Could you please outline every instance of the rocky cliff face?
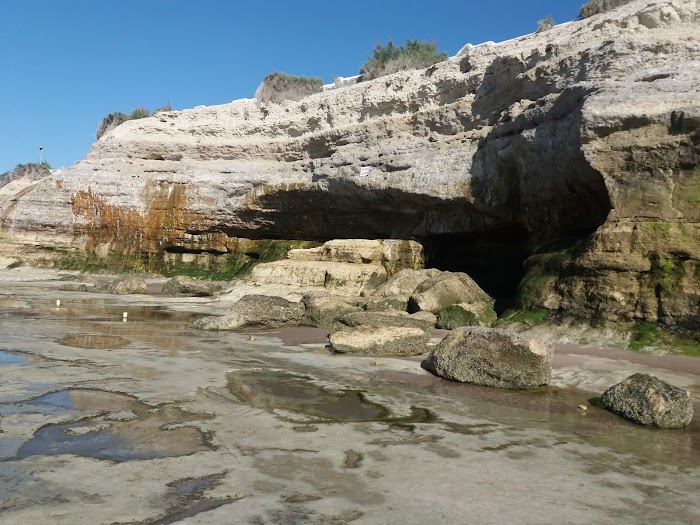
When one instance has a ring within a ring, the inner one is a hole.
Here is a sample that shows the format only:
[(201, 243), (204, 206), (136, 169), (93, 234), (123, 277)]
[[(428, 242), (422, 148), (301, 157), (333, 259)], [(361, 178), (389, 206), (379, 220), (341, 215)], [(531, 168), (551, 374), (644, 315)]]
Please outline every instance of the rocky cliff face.
[(35, 258), (69, 250), (128, 254), (157, 259), (183, 255), (217, 257), (260, 239), (414, 239), (425, 245), (426, 265), (469, 272), (491, 295), (507, 297), (517, 293), (523, 307), (544, 307), (587, 318), (636, 319), (698, 325), (700, 306), (700, 9), (695, 0), (634, 1), (615, 10), (497, 45), (467, 46), (455, 57), (425, 70), (405, 72), (312, 96), (297, 102), (263, 105), (246, 99), (219, 106), (165, 113), (123, 124), (101, 138), (85, 160), (36, 183), (14, 182), (0, 189), (0, 216), (4, 249)]

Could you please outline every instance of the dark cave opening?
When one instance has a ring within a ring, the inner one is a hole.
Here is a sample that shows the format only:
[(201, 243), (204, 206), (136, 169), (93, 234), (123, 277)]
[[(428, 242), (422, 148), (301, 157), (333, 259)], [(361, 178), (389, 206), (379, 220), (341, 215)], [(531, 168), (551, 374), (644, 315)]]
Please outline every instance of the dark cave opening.
[(514, 307), (518, 286), (525, 274), (524, 262), (531, 253), (528, 233), (523, 230), (435, 235), (418, 239), (424, 246), (426, 268), (436, 268), (444, 271), (463, 272), (469, 275), (485, 291), (495, 299), (495, 310), (499, 315), (509, 308)]

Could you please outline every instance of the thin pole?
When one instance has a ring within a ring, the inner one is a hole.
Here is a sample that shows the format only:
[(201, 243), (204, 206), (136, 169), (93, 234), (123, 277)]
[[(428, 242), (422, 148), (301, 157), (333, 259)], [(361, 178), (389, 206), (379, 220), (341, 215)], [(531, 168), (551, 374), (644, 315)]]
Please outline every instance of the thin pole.
[(40, 145), (40, 165), (43, 161), (43, 145)]

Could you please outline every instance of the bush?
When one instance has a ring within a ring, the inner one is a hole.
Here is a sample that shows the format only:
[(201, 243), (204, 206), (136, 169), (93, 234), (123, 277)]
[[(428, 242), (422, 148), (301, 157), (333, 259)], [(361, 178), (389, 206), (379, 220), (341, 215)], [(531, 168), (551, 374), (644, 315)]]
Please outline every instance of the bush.
[(630, 2), (631, 0), (589, 0), (581, 9), (579, 15), (579, 19), (584, 19), (594, 15), (609, 11), (620, 6)]
[[(129, 115), (119, 112), (111, 113), (104, 117), (96, 133), (96, 138), (99, 140), (103, 135), (112, 130), (126, 121), (140, 119), (148, 117), (152, 115), (149, 109), (144, 107), (138, 107), (133, 109)], [(173, 111), (169, 103), (164, 106), (156, 110), (153, 114), (164, 111)]]
[(39, 163), (35, 163), (17, 164), (13, 170), (0, 174), (0, 187), (2, 187), (17, 179), (26, 177), (30, 180), (37, 180), (49, 175), (51, 168), (48, 162), (43, 162)]
[(280, 103), (288, 100), (295, 101), (300, 100), (312, 94), (322, 92), (323, 80), (317, 77), (308, 78), (310, 77), (288, 75), (281, 72), (274, 72), (266, 76), (256, 92), (255, 97), (258, 102), (269, 103)]
[(168, 112), (172, 111), (172, 108), (169, 102), (165, 104), (165, 105), (158, 108), (153, 112), (153, 115), (163, 112)]
[(369, 80), (404, 70), (426, 68), (436, 63), (446, 60), (448, 57), (447, 53), (437, 51), (437, 44), (409, 39), (404, 46), (395, 46), (390, 40), (386, 46), (378, 43), (375, 48), (372, 56), (360, 68), (361, 80)]
[(554, 27), (555, 23), (554, 19), (550, 16), (549, 16), (537, 22), (537, 33), (541, 33), (550, 29)]

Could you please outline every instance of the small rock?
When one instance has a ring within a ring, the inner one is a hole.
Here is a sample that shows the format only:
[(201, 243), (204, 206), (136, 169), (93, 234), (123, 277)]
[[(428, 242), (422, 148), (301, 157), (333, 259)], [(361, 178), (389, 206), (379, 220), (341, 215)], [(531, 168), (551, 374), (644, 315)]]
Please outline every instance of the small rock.
[(687, 426), (693, 418), (693, 412), (692, 399), (689, 392), (674, 386), (651, 375), (638, 373), (611, 387), (601, 397), (602, 404), (607, 410), (641, 425), (648, 425), (663, 428), (681, 428)]
[(76, 283), (67, 283), (60, 286), (59, 290), (63, 291), (78, 292), (87, 292), (88, 288), (86, 284)]
[(129, 421), (139, 418), (134, 412), (130, 411), (121, 411), (116, 413), (112, 413), (105, 416), (104, 419), (110, 421)]

